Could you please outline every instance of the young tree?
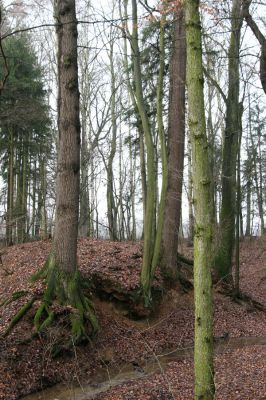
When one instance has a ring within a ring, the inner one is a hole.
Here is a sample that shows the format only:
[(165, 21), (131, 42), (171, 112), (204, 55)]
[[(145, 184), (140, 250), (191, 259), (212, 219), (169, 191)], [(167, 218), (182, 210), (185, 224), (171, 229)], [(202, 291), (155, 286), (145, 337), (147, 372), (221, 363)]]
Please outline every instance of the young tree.
[(133, 31), (132, 32), (131, 42), (133, 59), (133, 68), (136, 103), (141, 120), (147, 154), (147, 187), (144, 224), (144, 246), (143, 261), (141, 273), (141, 283), (145, 297), (149, 299), (152, 277), (151, 270), (155, 239), (155, 220), (156, 222), (155, 203), (156, 199), (155, 194), (156, 188), (155, 165), (154, 145), (152, 135), (150, 123), (145, 105), (143, 93), (140, 57), (140, 53), (138, 39), (138, 25), (137, 4), (136, 0), (132, 0)]
[(192, 166), (193, 190), (195, 213), (194, 238), (194, 279), (195, 325), (194, 361), (195, 379), (195, 399), (213, 400), (215, 391), (214, 380), (213, 353), (213, 319), (212, 286), (211, 270), (212, 264), (211, 254), (213, 233), (213, 214), (212, 210), (213, 204), (211, 193), (211, 181), (206, 130), (203, 85), (201, 29), (198, 0), (185, 0), (187, 39), (187, 83), (189, 112), (188, 113), (189, 131), (192, 150)]

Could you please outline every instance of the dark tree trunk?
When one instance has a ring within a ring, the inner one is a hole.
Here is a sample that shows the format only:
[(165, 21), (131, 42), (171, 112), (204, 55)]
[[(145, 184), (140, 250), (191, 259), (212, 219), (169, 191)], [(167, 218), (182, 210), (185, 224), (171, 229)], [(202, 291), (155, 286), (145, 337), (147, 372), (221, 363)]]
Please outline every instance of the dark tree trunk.
[(222, 278), (232, 284), (232, 261), (235, 238), (236, 195), (236, 168), (238, 147), (240, 132), (240, 122), (241, 116), (239, 104), (239, 68), (240, 36), (243, 19), (241, 16), (241, 0), (235, 0), (232, 2), (231, 21), (231, 33), (229, 50), (228, 77), (228, 93), (226, 107), (226, 123), (223, 141), (222, 179), (222, 199), (220, 217), (220, 229), (218, 241), (218, 247), (215, 262), (219, 278)]
[(181, 216), (182, 190), (183, 178), (184, 154), (185, 128), (185, 91), (186, 69), (186, 44), (184, 11), (181, 5), (175, 15), (174, 27), (173, 48), (170, 73), (170, 92), (169, 115), (168, 140), (168, 183), (167, 187), (162, 240), (162, 251), (161, 266), (165, 276), (171, 279), (176, 279), (178, 274), (177, 265), (177, 256), (178, 238)]

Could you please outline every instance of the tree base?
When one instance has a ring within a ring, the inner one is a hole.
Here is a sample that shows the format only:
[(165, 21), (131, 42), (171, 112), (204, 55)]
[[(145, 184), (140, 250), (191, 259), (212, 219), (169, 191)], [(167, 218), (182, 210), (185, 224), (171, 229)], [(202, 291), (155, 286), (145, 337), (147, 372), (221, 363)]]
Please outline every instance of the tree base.
[(43, 300), (36, 313), (34, 319), (34, 324), (37, 331), (41, 331), (52, 323), (54, 319), (54, 313), (51, 307), (54, 302), (57, 302), (62, 305), (68, 306), (70, 310), (69, 317), (71, 325), (72, 342), (77, 343), (88, 338), (86, 331), (86, 322), (90, 323), (92, 329), (92, 333), (95, 334), (98, 330), (98, 324), (93, 304), (84, 294), (84, 285), (81, 279), (80, 274), (77, 270), (73, 274), (69, 274), (62, 272), (56, 263), (54, 255), (51, 254), (44, 266), (33, 278), (33, 280), (41, 278), (45, 279), (48, 284), (44, 293)]
[[(61, 271), (57, 265), (53, 253), (48, 258), (43, 268), (33, 275), (32, 282), (43, 278), (46, 282), (46, 288), (39, 306), (34, 317), (34, 324), (37, 334), (41, 333), (46, 328), (52, 324), (56, 316), (55, 305), (58, 304), (66, 308), (67, 314), (71, 327), (71, 345), (76, 344), (89, 339), (89, 335), (95, 334), (99, 329), (94, 307), (92, 303), (84, 293), (85, 285), (81, 279), (79, 272), (77, 270), (72, 274), (67, 274)], [(14, 327), (27, 312), (39, 297), (33, 295), (20, 309), (11, 321), (3, 336), (7, 336)], [(6, 304), (28, 293), (26, 292), (14, 293), (12, 297), (3, 303)], [(87, 327), (89, 322), (91, 329), (89, 333)]]

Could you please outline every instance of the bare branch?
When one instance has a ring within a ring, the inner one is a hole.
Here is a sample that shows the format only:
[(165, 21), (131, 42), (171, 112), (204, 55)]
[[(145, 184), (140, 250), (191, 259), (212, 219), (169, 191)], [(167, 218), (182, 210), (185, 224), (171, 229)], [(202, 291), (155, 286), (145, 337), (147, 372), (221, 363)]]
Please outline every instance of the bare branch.
[(227, 101), (227, 98), (222, 89), (216, 80), (212, 77), (211, 76), (205, 67), (203, 67), (203, 70), (204, 74), (210, 81), (213, 85), (218, 91), (223, 99), (226, 105)]
[[(9, 74), (9, 70), (7, 60), (2, 44), (2, 39), (1, 32), (0, 30), (0, 53), (3, 58), (4, 62), (4, 75), (2, 80), (0, 80), (0, 95), (8, 78)], [(0, 6), (0, 29), (1, 31), (2, 18), (2, 11)]]
[(259, 42), (261, 46), (263, 46), (265, 42), (265, 38), (263, 34), (261, 32), (258, 26), (252, 17), (249, 12), (249, 7), (252, 1), (253, 0), (243, 0), (243, 6), (242, 10), (243, 16), (245, 19), (248, 25)]

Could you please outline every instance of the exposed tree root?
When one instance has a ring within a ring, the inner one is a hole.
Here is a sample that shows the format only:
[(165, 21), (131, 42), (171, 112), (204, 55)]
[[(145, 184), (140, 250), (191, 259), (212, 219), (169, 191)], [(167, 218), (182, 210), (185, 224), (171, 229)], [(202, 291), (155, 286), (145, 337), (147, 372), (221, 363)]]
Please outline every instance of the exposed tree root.
[(27, 312), (31, 307), (36, 299), (36, 298), (34, 295), (28, 302), (24, 304), (16, 314), (11, 321), (9, 325), (5, 331), (2, 336), (5, 337), (9, 334), (14, 327), (21, 319)]
[(62, 305), (68, 306), (70, 310), (69, 318), (70, 317), (72, 336), (72, 342), (77, 343), (87, 338), (86, 321), (90, 323), (92, 329), (92, 333), (96, 333), (98, 329), (98, 324), (94, 307), (91, 301), (83, 294), (84, 286), (78, 271), (73, 274), (67, 274), (61, 271), (59, 267), (56, 265), (55, 258), (52, 253), (43, 268), (32, 277), (32, 280), (42, 279), (46, 280), (47, 286), (43, 297), (43, 301), (39, 307), (35, 315), (34, 321), (35, 329), (39, 332), (51, 325), (54, 319), (54, 313), (51, 307), (54, 301)]
[(240, 304), (244, 303), (258, 310), (266, 313), (266, 306), (263, 304), (253, 299), (253, 298), (246, 294), (242, 293), (240, 293), (236, 296), (234, 292), (232, 291), (221, 292), (224, 294), (230, 297), (236, 302)]
[(2, 303), (0, 303), (0, 307), (5, 306), (18, 299), (28, 294), (28, 292), (26, 291), (17, 291), (19, 292), (15, 292), (11, 295), (12, 296), (2, 301)]
[[(87, 323), (91, 326), (89, 333), (96, 333), (98, 329), (98, 324), (93, 304), (84, 294), (84, 289), (86, 289), (86, 283), (83, 282), (78, 271), (73, 274), (67, 274), (61, 271), (56, 264), (53, 254), (49, 257), (43, 268), (31, 277), (32, 282), (43, 278), (46, 282), (46, 288), (43, 295), (42, 301), (37, 310), (34, 317), (34, 324), (36, 331), (33, 337), (43, 331), (53, 323), (56, 314), (53, 307), (58, 303), (61, 305), (66, 306), (67, 312), (71, 327), (71, 338), (69, 344), (64, 344), (59, 348), (66, 348), (89, 338)], [(34, 296), (23, 305), (13, 318), (2, 337), (6, 337), (31, 307), (35, 301), (39, 296)], [(10, 298), (4, 300), (0, 305), (3, 306), (8, 304), (29, 293), (25, 291), (14, 292)]]

